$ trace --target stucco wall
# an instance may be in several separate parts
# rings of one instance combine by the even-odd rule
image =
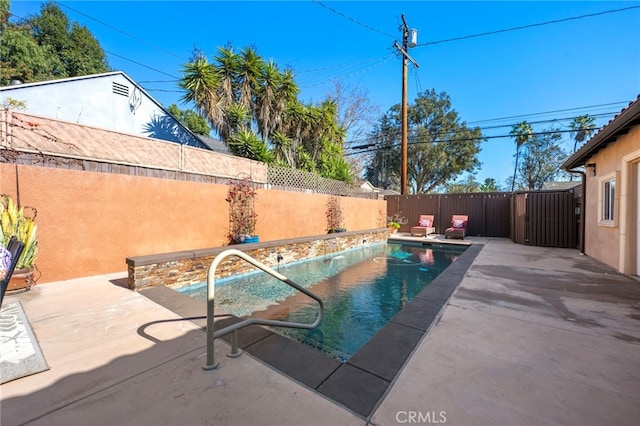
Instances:
[[[624,135],[590,158],[587,163],[596,163],[596,175],[594,176],[591,168],[587,168],[585,223],[585,253],[623,272],[632,273],[636,271],[625,270],[621,265],[621,238],[635,238],[635,228],[632,224],[635,218],[635,209],[627,209],[623,211],[621,204],[621,194],[635,192],[634,177],[620,172],[629,165],[623,160],[624,156],[640,149],[640,126],[636,126],[628,134]],[[615,172],[619,173],[616,183],[615,206],[617,219],[615,226],[603,226],[598,223],[598,215],[601,208],[598,197],[602,177]],[[627,230],[632,232],[621,235],[622,224],[626,224]],[[634,195],[630,201],[636,202]],[[623,249],[629,251],[629,247]]]
[[[226,244],[229,227],[228,220],[227,185],[193,182],[105,173],[0,163],[0,192],[16,197],[16,170],[18,178],[21,204],[36,207],[39,245],[38,267],[42,273],[39,283],[43,283],[91,275],[127,271],[125,259],[129,257],[214,247]],[[257,228],[261,241],[325,234],[327,195],[273,190],[259,190],[255,206],[258,217]],[[351,231],[377,228],[383,224],[387,201],[340,197],[346,227]]]

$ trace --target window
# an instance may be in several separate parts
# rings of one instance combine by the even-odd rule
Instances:
[[[599,178],[598,203],[599,208],[598,219],[599,225],[613,227],[617,226],[617,215],[618,203],[616,191],[616,182],[618,180],[618,172],[613,172]]]
[[[615,179],[609,179],[611,180],[604,181],[602,191],[603,196],[602,209],[602,221],[614,221],[615,193]]]

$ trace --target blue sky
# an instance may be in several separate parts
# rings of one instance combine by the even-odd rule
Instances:
[[[409,51],[420,67],[409,67],[409,102],[421,91],[433,89],[449,94],[454,108],[468,125],[481,127],[485,136],[507,135],[511,125],[525,118],[529,121],[556,120],[533,125],[536,131],[554,126],[566,130],[573,116],[587,113],[596,115],[597,126],[603,125],[640,93],[640,2],[619,1],[599,2],[480,2],[382,1],[318,2],[310,0],[276,2],[218,1],[177,2],[163,1],[58,2],[70,19],[88,27],[107,53],[110,66],[129,75],[165,106],[176,103],[183,108],[175,81],[195,46],[211,58],[219,47],[230,43],[235,47],[254,46],[263,58],[272,59],[280,66],[293,68],[303,101],[320,101],[338,78],[346,84],[366,89],[372,102],[382,113],[401,100],[401,59],[394,53],[393,42],[401,39],[400,25],[403,12],[409,26],[418,30],[418,45]],[[490,176],[503,185],[513,171],[515,145],[512,138],[493,138],[484,143],[479,158],[483,165],[476,178],[481,181]],[[13,0],[10,11],[21,18],[39,12],[41,2]],[[445,40],[586,15],[594,16],[452,41]],[[571,149],[574,144],[566,133],[564,148]],[[624,8],[633,8],[613,13],[601,13]]]

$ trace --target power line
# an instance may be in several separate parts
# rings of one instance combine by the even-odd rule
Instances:
[[[398,137],[398,129],[390,129],[387,131],[383,131],[365,138],[349,140],[346,144],[351,144],[359,142],[369,142],[362,145],[361,146],[349,147],[349,149],[365,149],[376,145],[370,142],[381,139],[385,137]],[[563,130],[555,129],[545,131],[532,133],[532,135],[538,135],[560,133],[575,132],[575,129]],[[483,136],[464,139],[457,139],[460,140],[478,140],[499,138],[510,137],[514,136],[510,134],[508,135],[501,135]],[[533,124],[551,123],[558,120],[570,120],[576,117],[565,117],[563,118],[557,118],[546,120],[541,120],[528,123]],[[481,132],[491,129],[504,128],[512,128],[515,124],[501,125],[479,128]],[[612,116],[618,113],[618,111],[589,115],[592,117],[599,117]],[[449,133],[437,133],[430,136],[436,137],[445,136]],[[410,131],[415,139],[416,130],[419,130],[415,128]],[[450,142],[455,140],[448,140],[444,141],[431,141],[428,143],[437,142]],[[363,153],[364,151],[353,152],[352,154]]]
[[[174,54],[163,49],[157,47],[145,41],[127,33],[85,14],[67,6],[55,1],[53,2],[58,5],[69,9],[88,18],[93,20],[114,30],[122,33],[141,42],[157,49],[166,53],[184,60],[184,59]],[[104,52],[122,59],[140,66],[165,75],[174,79],[173,81],[179,81],[179,78],[165,72],[128,58],[118,54],[103,49]],[[9,12],[10,15],[20,19],[26,19],[19,16]]]
[[[554,121],[565,120],[572,120],[576,117],[566,117],[562,118],[556,118],[544,120],[532,121],[528,122],[528,124],[534,124],[553,123]],[[614,110],[613,112],[609,112],[594,114],[588,114],[591,118],[596,118],[610,116],[618,113]],[[484,130],[502,128],[509,127],[513,127],[515,124],[503,124],[501,125],[497,125],[479,128],[484,131]],[[560,124],[564,126],[561,122]]]
[[[521,118],[530,117],[555,113],[581,110],[602,107],[606,106],[621,105],[627,105],[629,101],[623,101],[621,102],[617,102],[609,103],[580,107],[547,111],[546,112],[532,113],[512,116],[508,116],[500,118],[496,118],[469,122],[466,124],[471,124],[486,123],[490,122]]]
[[[381,58],[381,60],[376,63],[369,65],[366,67],[357,68],[349,73],[344,73],[340,74],[340,77],[350,77],[364,72],[380,66],[389,61],[393,55],[388,55],[385,57]],[[304,88],[311,87],[323,84],[327,82],[328,77],[321,76],[314,79],[309,80],[311,81],[318,80],[313,83],[299,83],[300,88]]]
[[[340,16],[356,24],[375,32],[390,38],[395,39],[395,37],[389,34],[356,20],[330,7],[318,0],[311,0],[315,3]]]
[[[157,50],[177,58],[184,61],[189,61],[182,57],[155,45],[145,40],[124,31],[116,27],[95,18],[61,3],[53,0],[53,3],[70,10],[96,22],[124,35],[153,48]]]
[[[477,141],[482,141],[488,139],[513,138],[513,135],[507,134],[509,135],[498,135],[474,137],[463,138],[443,140],[419,141],[409,142],[408,146],[425,144],[440,143],[462,142]],[[371,153],[381,150],[399,148],[401,145],[377,146],[371,144],[368,146],[363,145],[363,149],[367,147],[367,151],[355,151],[344,154],[346,156]],[[550,130],[552,131],[533,132],[529,135],[533,136],[572,132],[575,130]]]
[[[150,92],[159,92],[178,93],[186,93],[182,90],[168,90],[164,89],[148,88],[144,87],[145,91]]]
[[[358,64],[375,60],[385,59],[388,55],[382,57],[361,59],[345,63],[328,66],[314,68],[312,69],[300,70],[296,70],[296,74],[300,74],[307,73],[322,71],[332,70]]]
[[[571,17],[549,21],[531,24],[515,27],[470,35],[435,41],[418,44],[415,47],[432,45],[449,42],[479,37],[501,33],[525,29],[535,27],[575,20],[607,14],[630,10],[640,8],[640,6],[629,6],[629,7],[618,9]]]
[[[122,59],[143,67],[154,71],[163,74],[176,80],[179,80],[179,78],[170,74],[166,73],[165,72],[149,66],[133,60],[129,59],[125,57],[106,50],[103,50],[107,53],[114,56],[118,57]]]
[[[345,142],[350,144],[358,142],[366,142],[384,137],[395,136],[397,137],[397,129],[389,129],[389,131],[383,131],[378,134],[375,134],[365,138],[355,139]],[[562,118],[554,118],[546,120],[541,120],[529,122],[529,124],[535,124],[552,123],[558,120],[571,120],[576,117],[564,117]],[[500,128],[512,128],[516,123],[507,124],[484,127],[477,127],[482,132],[488,130]],[[619,113],[619,111],[609,112],[589,115],[591,117],[600,117],[613,116]],[[448,133],[437,133],[433,136],[445,135]],[[571,108],[573,109],[559,110],[560,111],[566,111],[581,108]],[[415,128],[411,130],[414,134],[417,129]],[[540,114],[547,114],[545,113],[537,113]],[[491,119],[486,121],[492,121]],[[471,127],[470,130],[474,130]],[[573,129],[568,131],[574,131]]]
[[[180,80],[139,80],[138,83],[175,83],[179,81]]]

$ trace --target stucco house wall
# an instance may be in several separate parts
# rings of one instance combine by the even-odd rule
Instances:
[[[588,163],[596,165],[596,176],[593,175],[592,167],[587,167],[585,226],[585,253],[623,272],[624,266],[620,264],[622,255],[626,250],[627,257],[632,258],[635,253],[635,243],[629,247],[621,246],[622,238],[632,230],[635,235],[634,211],[623,212],[621,203],[623,190],[633,193],[636,187],[634,176],[627,173],[626,180],[622,178],[622,170],[627,168],[628,164],[622,159],[627,155],[636,152],[636,156],[640,158],[640,127],[636,127],[630,132],[590,158]],[[600,219],[600,201],[599,192],[602,179],[606,176],[616,176],[616,190],[615,203],[618,207],[614,213],[617,217],[613,226],[604,225]],[[622,234],[622,228],[623,222],[626,226],[627,233]],[[627,272],[638,273],[634,269]]]
[[[601,261],[625,274],[640,275],[640,109],[640,96],[601,129],[562,165],[563,169],[570,170],[582,167],[585,172],[584,245],[584,253]],[[610,186],[615,183],[613,210],[613,218],[606,220],[603,216],[605,183]]]
[[[174,118],[157,102],[123,72],[118,71],[108,73],[0,87],[0,104],[9,98],[26,103],[25,112],[64,121],[96,127],[129,134],[155,138],[197,147],[207,148],[200,140]]]

